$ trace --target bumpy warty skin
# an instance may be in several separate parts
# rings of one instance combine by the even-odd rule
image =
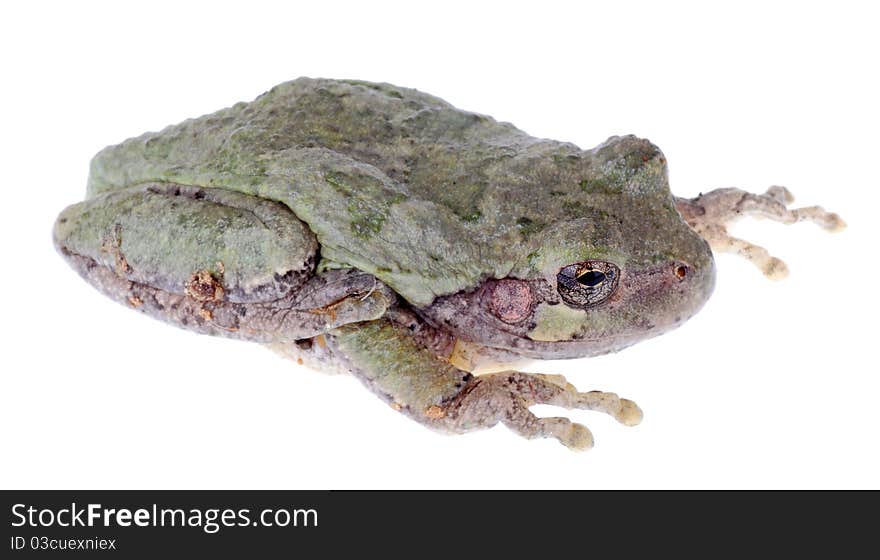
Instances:
[[[588,151],[569,143],[534,138],[509,124],[457,109],[428,94],[387,84],[303,78],[280,85],[253,100],[103,149],[93,160],[86,200],[67,207],[55,221],[55,246],[79,274],[105,295],[144,314],[196,332],[264,343],[304,364],[353,373],[391,407],[434,429],[459,433],[503,423],[526,438],[553,437],[574,450],[592,446],[590,430],[563,417],[538,418],[528,408],[535,404],[602,411],[630,427],[642,419],[638,405],[613,393],[579,390],[560,376],[517,372],[510,365],[525,359],[574,358],[612,352],[682,324],[702,307],[714,287],[713,249],[740,253],[771,277],[781,277],[786,265],[762,248],[728,235],[725,225],[748,213],[788,223],[810,220],[832,231],[843,228],[841,217],[818,206],[790,209],[791,193],[776,185],[760,195],[733,188],[712,190],[693,199],[676,199],[669,190],[666,160],[656,145],[633,136],[614,137]]]
[[[530,358],[574,358],[614,351],[682,324],[704,304],[714,285],[714,264],[708,244],[682,219],[668,185],[666,159],[654,144],[632,136],[614,137],[589,151],[572,144],[533,138],[509,124],[457,109],[428,94],[384,84],[303,78],[277,86],[256,99],[106,148],[93,159],[86,200],[65,210],[56,224],[56,242],[64,254],[85,257],[74,265],[105,293],[121,302],[147,302],[140,311],[201,332],[260,332],[252,339],[281,341],[343,324],[330,312],[323,322],[306,315],[307,330],[288,324],[274,332],[273,314],[283,303],[262,304],[300,289],[312,274],[349,268],[375,277],[387,289],[360,312],[353,303],[350,320],[374,319],[379,310],[394,307],[392,293],[433,327],[460,341],[496,350],[479,350],[480,355],[512,354]],[[584,261],[611,263],[619,269],[612,295],[599,305],[573,306],[559,298],[557,273]],[[199,289],[211,291],[215,282],[224,293],[205,311],[198,299],[170,318],[164,294],[185,295]],[[260,321],[243,323],[243,306],[221,316],[221,300],[251,304]],[[116,271],[108,276],[82,268],[92,261]],[[129,281],[146,290],[131,294]]]
[[[704,304],[714,286],[714,263],[708,243],[683,218],[668,185],[666,159],[655,145],[633,136],[615,137],[588,151],[569,143],[533,138],[509,124],[457,109],[431,95],[387,84],[303,78],[279,85],[250,103],[243,103],[108,147],[93,158],[86,200],[67,207],[55,222],[55,246],[79,274],[105,295],[144,314],[196,332],[264,343],[304,364],[351,372],[391,406],[430,427],[449,432],[463,432],[504,423],[525,437],[554,437],[575,450],[592,446],[590,431],[566,418],[537,418],[527,408],[536,403],[603,411],[629,426],[641,421],[639,407],[613,393],[579,391],[561,377],[510,371],[510,364],[525,358],[574,358],[614,351],[682,324]]]
[[[656,146],[634,137],[615,137],[590,152],[570,144],[533,138],[509,124],[457,109],[432,95],[390,85],[303,78],[277,86],[255,100],[126,141],[101,152],[93,159],[87,195],[91,196],[138,183],[162,181],[229,189],[283,202],[316,234],[326,266],[351,266],[375,275],[416,307],[429,304],[435,297],[473,288],[484,278],[553,278],[560,265],[591,258],[608,258],[633,269],[652,265],[674,258],[698,266],[706,263],[706,246],[680,219],[668,186],[665,158]]]

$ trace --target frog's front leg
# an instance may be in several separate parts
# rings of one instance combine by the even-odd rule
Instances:
[[[500,422],[525,438],[553,437],[572,449],[586,449],[592,447],[593,439],[589,429],[564,417],[537,418],[528,408],[535,404],[549,404],[571,409],[597,410],[611,415],[626,426],[638,424],[643,414],[633,402],[613,394],[596,391],[580,393],[561,376],[525,373],[512,371],[476,376],[455,367],[419,342],[406,327],[387,319],[376,321],[347,325],[333,332],[328,341],[332,349],[363,382],[393,407],[427,426],[444,431],[459,433],[491,427]]]
[[[841,231],[846,223],[835,213],[829,212],[818,206],[798,208],[788,208],[795,198],[787,188],[773,185],[763,194],[754,194],[735,188],[716,189],[692,199],[676,198],[676,205],[681,215],[695,231],[705,238],[714,251],[735,253],[754,263],[768,278],[781,279],[787,275],[788,269],[783,261],[770,255],[764,248],[728,234],[726,226],[741,217],[749,215],[773,220],[788,224],[804,221],[811,221],[830,231]]]
[[[451,428],[457,432],[492,426],[499,422],[526,438],[554,437],[571,449],[587,449],[593,446],[593,438],[589,429],[564,417],[537,417],[528,408],[535,404],[548,404],[570,409],[580,409],[600,411],[610,415],[623,424],[629,426],[637,425],[642,420],[642,412],[634,402],[619,397],[615,394],[600,391],[580,392],[561,375],[532,374],[513,371],[507,371],[475,377],[465,388],[462,395],[449,409]]]

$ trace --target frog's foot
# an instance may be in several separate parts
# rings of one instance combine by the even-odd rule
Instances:
[[[529,438],[554,437],[571,449],[582,450],[593,447],[593,437],[589,429],[564,417],[537,417],[528,408],[535,404],[547,404],[572,409],[580,409],[601,411],[612,416],[624,425],[634,426],[642,420],[642,412],[634,402],[620,398],[616,394],[597,391],[580,392],[560,375],[531,374],[512,371],[473,377],[463,389],[457,398],[447,407],[445,421],[454,431],[465,431],[492,426],[500,422],[523,437]]]
[[[846,225],[837,213],[828,212],[819,206],[788,208],[795,198],[787,188],[772,185],[764,194],[755,194],[734,188],[716,189],[692,199],[676,198],[677,208],[689,225],[706,240],[715,251],[736,253],[758,266],[766,276],[772,279],[781,279],[787,275],[788,269],[783,261],[771,255],[762,247],[729,235],[726,226],[745,215],[769,219],[788,224],[804,221],[811,221],[830,231],[841,231]]]
[[[547,404],[573,409],[597,410],[609,414],[625,425],[637,425],[642,417],[641,410],[631,401],[619,398],[616,394],[596,391],[581,393],[561,376],[525,373],[510,371],[475,376],[454,366],[446,359],[440,357],[415,335],[407,323],[385,319],[349,324],[335,330],[326,337],[326,342],[332,353],[354,374],[395,409],[432,428],[442,431],[460,433],[489,428],[502,423],[526,438],[553,437],[572,449],[592,448],[593,438],[588,428],[561,417],[539,418],[528,410],[534,404]]]

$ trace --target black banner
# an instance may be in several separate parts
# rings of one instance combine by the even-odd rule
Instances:
[[[872,538],[877,526],[878,493],[776,492],[573,492],[351,491],[5,491],[1,493],[4,512],[2,558],[79,556],[129,558],[192,554],[242,557],[301,554],[340,555],[354,551],[414,557],[429,553],[469,557],[480,551],[547,555],[569,551],[594,554],[601,552],[626,557],[636,548],[676,551],[698,550],[711,557],[721,551],[765,554],[772,549],[788,554],[805,546],[812,554],[825,550],[837,557],[845,550],[868,552],[856,546]]]

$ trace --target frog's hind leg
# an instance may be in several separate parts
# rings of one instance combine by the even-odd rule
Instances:
[[[196,332],[262,342],[292,341],[312,337],[348,322],[374,319],[382,315],[396,296],[372,276],[355,270],[332,270],[320,273],[314,269],[319,249],[316,236],[282,203],[222,189],[152,182],[102,194],[66,208],[55,223],[54,240],[59,251],[82,277],[107,296],[144,314]]]
[[[766,249],[730,235],[726,226],[744,216],[753,216],[790,224],[802,221],[811,221],[829,231],[841,231],[846,223],[835,213],[829,212],[818,206],[798,208],[788,208],[795,198],[787,188],[772,185],[764,194],[756,194],[733,188],[716,189],[692,199],[677,198],[676,203],[678,210],[691,227],[705,239],[715,251],[736,253],[758,266],[766,276],[772,279],[781,279],[787,275],[788,269],[783,261],[770,255]]]

